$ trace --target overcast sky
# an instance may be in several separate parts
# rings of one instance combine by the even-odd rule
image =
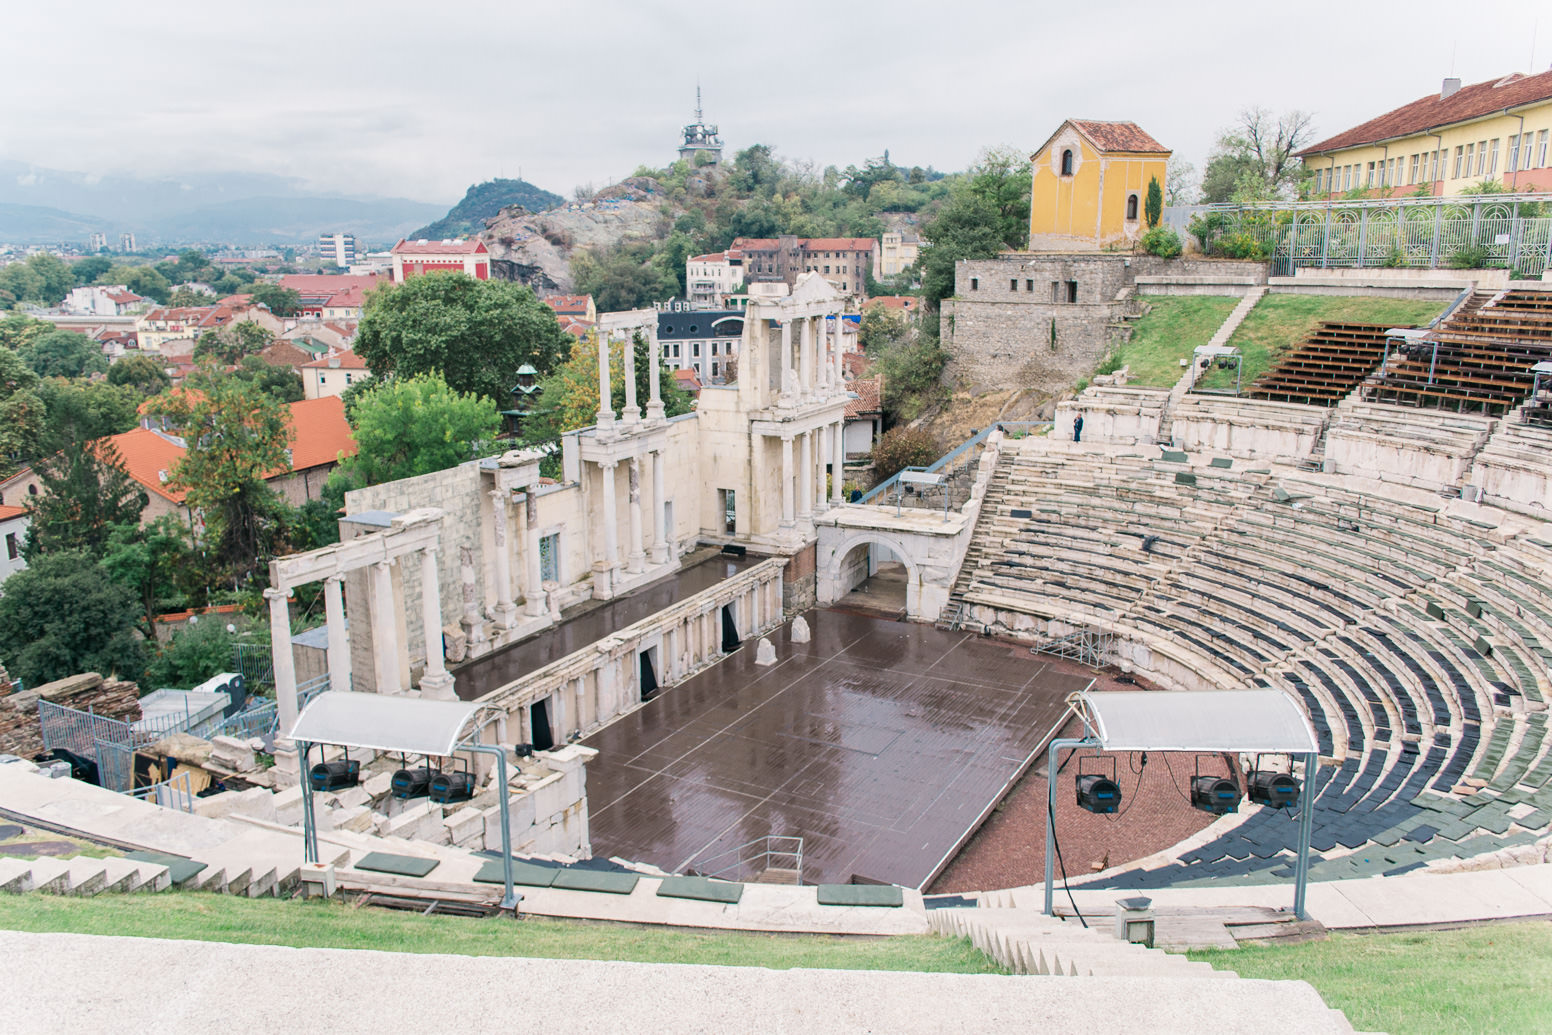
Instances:
[[[238,169],[302,177],[315,188],[452,203],[473,181],[518,175],[561,194],[670,161],[701,81],[707,120],[719,124],[728,151],[767,142],[788,158],[846,167],[888,149],[898,164],[964,169],[987,144],[1036,148],[1065,117],[1131,119],[1200,168],[1217,131],[1247,105],[1310,110],[1323,137],[1435,90],[1452,70],[1468,83],[1533,68],[1552,63],[1552,9],[1533,2],[1288,4],[985,3],[980,0],[897,0],[888,4],[592,2],[273,0],[243,4],[76,0],[66,3],[9,3],[0,31],[9,100],[0,119],[0,157],[88,173],[116,169],[151,174]]]

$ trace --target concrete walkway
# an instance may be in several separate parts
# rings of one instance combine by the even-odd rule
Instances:
[[[1062,978],[746,968],[587,961],[402,954],[58,934],[0,933],[0,956],[8,961],[3,1025],[8,1033],[146,1031],[201,1034],[238,1028],[379,1034],[540,1028],[547,1033],[671,1032],[675,1033],[1002,1032],[1115,1030],[1260,1035],[1275,1028],[1308,1033],[1352,1031],[1307,983],[1172,977]]]

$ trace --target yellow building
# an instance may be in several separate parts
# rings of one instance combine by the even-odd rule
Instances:
[[[1515,74],[1463,87],[1459,79],[1444,79],[1442,91],[1419,99],[1307,148],[1298,155],[1314,176],[1315,196],[1323,198],[1360,190],[1373,197],[1409,195],[1422,190],[1433,196],[1449,196],[1484,180],[1497,180],[1516,192],[1552,191],[1552,171],[1549,167],[1549,137],[1552,133],[1552,71],[1534,75]]]
[[[1149,182],[1156,177],[1163,192],[1170,151],[1134,123],[1068,119],[1031,158],[1032,176],[1029,250],[1093,249],[1132,242],[1145,229],[1144,210]]]

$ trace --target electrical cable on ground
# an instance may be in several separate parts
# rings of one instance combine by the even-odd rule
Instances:
[[[1056,852],[1056,860],[1060,868],[1063,888],[1072,907],[1074,915],[1078,918],[1083,928],[1088,929],[1086,921],[1076,904],[1075,899],[1070,889],[1057,835],[1054,813],[1049,792],[1047,797],[1048,817],[1052,834],[1052,842]]]

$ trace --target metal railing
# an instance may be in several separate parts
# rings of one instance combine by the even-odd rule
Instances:
[[[166,807],[189,813],[193,813],[195,796],[190,789],[189,773],[186,771],[176,774],[164,781],[128,792],[132,797]]]
[[[778,870],[793,873],[793,883],[802,884],[803,838],[799,836],[767,835],[709,857],[693,867],[694,872],[707,877],[740,880],[756,878],[769,871]]]
[[[972,449],[983,444],[992,431],[1000,428],[1006,432],[1015,431],[1027,432],[1039,428],[1049,428],[1053,423],[1049,421],[996,421],[926,467],[908,467],[875,486],[856,501],[863,504],[869,503],[899,483],[900,475],[907,472],[936,473],[942,471]]]
[[[1105,630],[1089,628],[1046,640],[1031,647],[1030,654],[1048,654],[1055,657],[1076,661],[1092,668],[1098,668],[1106,664],[1106,657],[1110,653],[1115,635]]]

